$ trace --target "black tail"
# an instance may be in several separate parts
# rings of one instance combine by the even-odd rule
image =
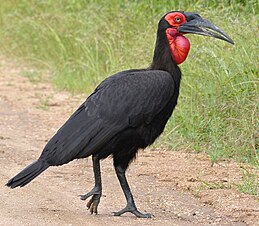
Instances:
[[[29,183],[30,182],[36,177],[49,167],[49,165],[46,161],[38,160],[28,166],[19,173],[16,176],[9,180],[7,184],[5,185],[11,188],[14,188],[18,186],[22,187]]]

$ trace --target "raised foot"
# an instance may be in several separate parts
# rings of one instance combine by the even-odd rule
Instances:
[[[125,213],[128,212],[129,212],[135,215],[136,217],[141,218],[151,218],[155,216],[149,213],[142,213],[140,212],[135,208],[126,207],[120,211],[116,212],[113,212],[114,216],[120,216]]]
[[[101,194],[101,190],[96,187],[94,187],[90,192],[83,195],[80,195],[80,199],[83,200],[85,200],[91,196],[92,196],[90,200],[89,200],[87,204],[87,207],[92,215],[93,213],[97,214],[98,213],[97,209],[100,202]]]

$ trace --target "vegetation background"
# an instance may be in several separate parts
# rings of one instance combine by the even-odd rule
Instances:
[[[58,89],[65,89],[74,93],[81,93],[90,94],[96,85],[106,77],[121,70],[148,67],[152,59],[158,21],[168,11],[178,10],[198,12],[201,16],[210,20],[228,34],[235,42],[234,46],[222,41],[194,35],[187,35],[191,43],[191,50],[185,63],[180,66],[183,74],[180,97],[178,105],[163,134],[157,143],[173,150],[193,150],[207,152],[213,163],[222,158],[234,158],[238,161],[258,164],[258,148],[259,144],[258,119],[258,42],[259,6],[257,0],[201,0],[197,1],[191,0],[148,0],[144,1],[130,0],[112,0],[108,1],[98,0],[12,0],[8,1],[0,0],[0,53],[30,62],[36,70],[32,71],[24,71],[21,75],[29,77],[32,82],[40,82],[46,75],[46,71],[51,74],[51,80]]]

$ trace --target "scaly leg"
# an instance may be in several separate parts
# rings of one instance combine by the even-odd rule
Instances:
[[[138,211],[136,206],[129,186],[125,175],[125,169],[124,169],[120,166],[115,166],[115,170],[119,181],[125,196],[127,201],[127,204],[125,208],[120,211],[116,212],[114,212],[114,216],[119,216],[127,212],[130,212],[136,216],[140,218],[151,218],[152,216],[153,215],[148,213],[144,214]]]
[[[93,213],[97,214],[97,208],[100,202],[100,200],[102,193],[102,184],[101,179],[100,164],[100,160],[98,157],[98,156],[93,155],[92,158],[93,164],[93,168],[95,181],[95,185],[93,189],[90,192],[83,195],[81,195],[81,200],[85,200],[91,196],[93,196],[92,197],[87,204],[87,206],[91,213],[92,215]]]

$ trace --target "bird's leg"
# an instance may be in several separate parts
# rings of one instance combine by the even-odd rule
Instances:
[[[100,160],[98,157],[98,156],[93,155],[92,159],[93,163],[93,168],[95,181],[95,185],[93,189],[90,192],[83,195],[81,195],[81,200],[85,200],[91,196],[92,196],[88,203],[87,202],[87,206],[91,213],[92,215],[93,213],[97,214],[97,208],[99,204],[102,193],[102,184],[101,179],[100,164]]]
[[[114,216],[119,216],[127,212],[130,212],[136,216],[140,218],[151,218],[152,216],[152,214],[147,213],[145,214],[138,211],[136,206],[129,186],[125,175],[125,169],[124,169],[120,166],[115,166],[115,170],[119,181],[125,196],[127,201],[127,204],[125,208],[120,211],[116,212],[113,212]]]

